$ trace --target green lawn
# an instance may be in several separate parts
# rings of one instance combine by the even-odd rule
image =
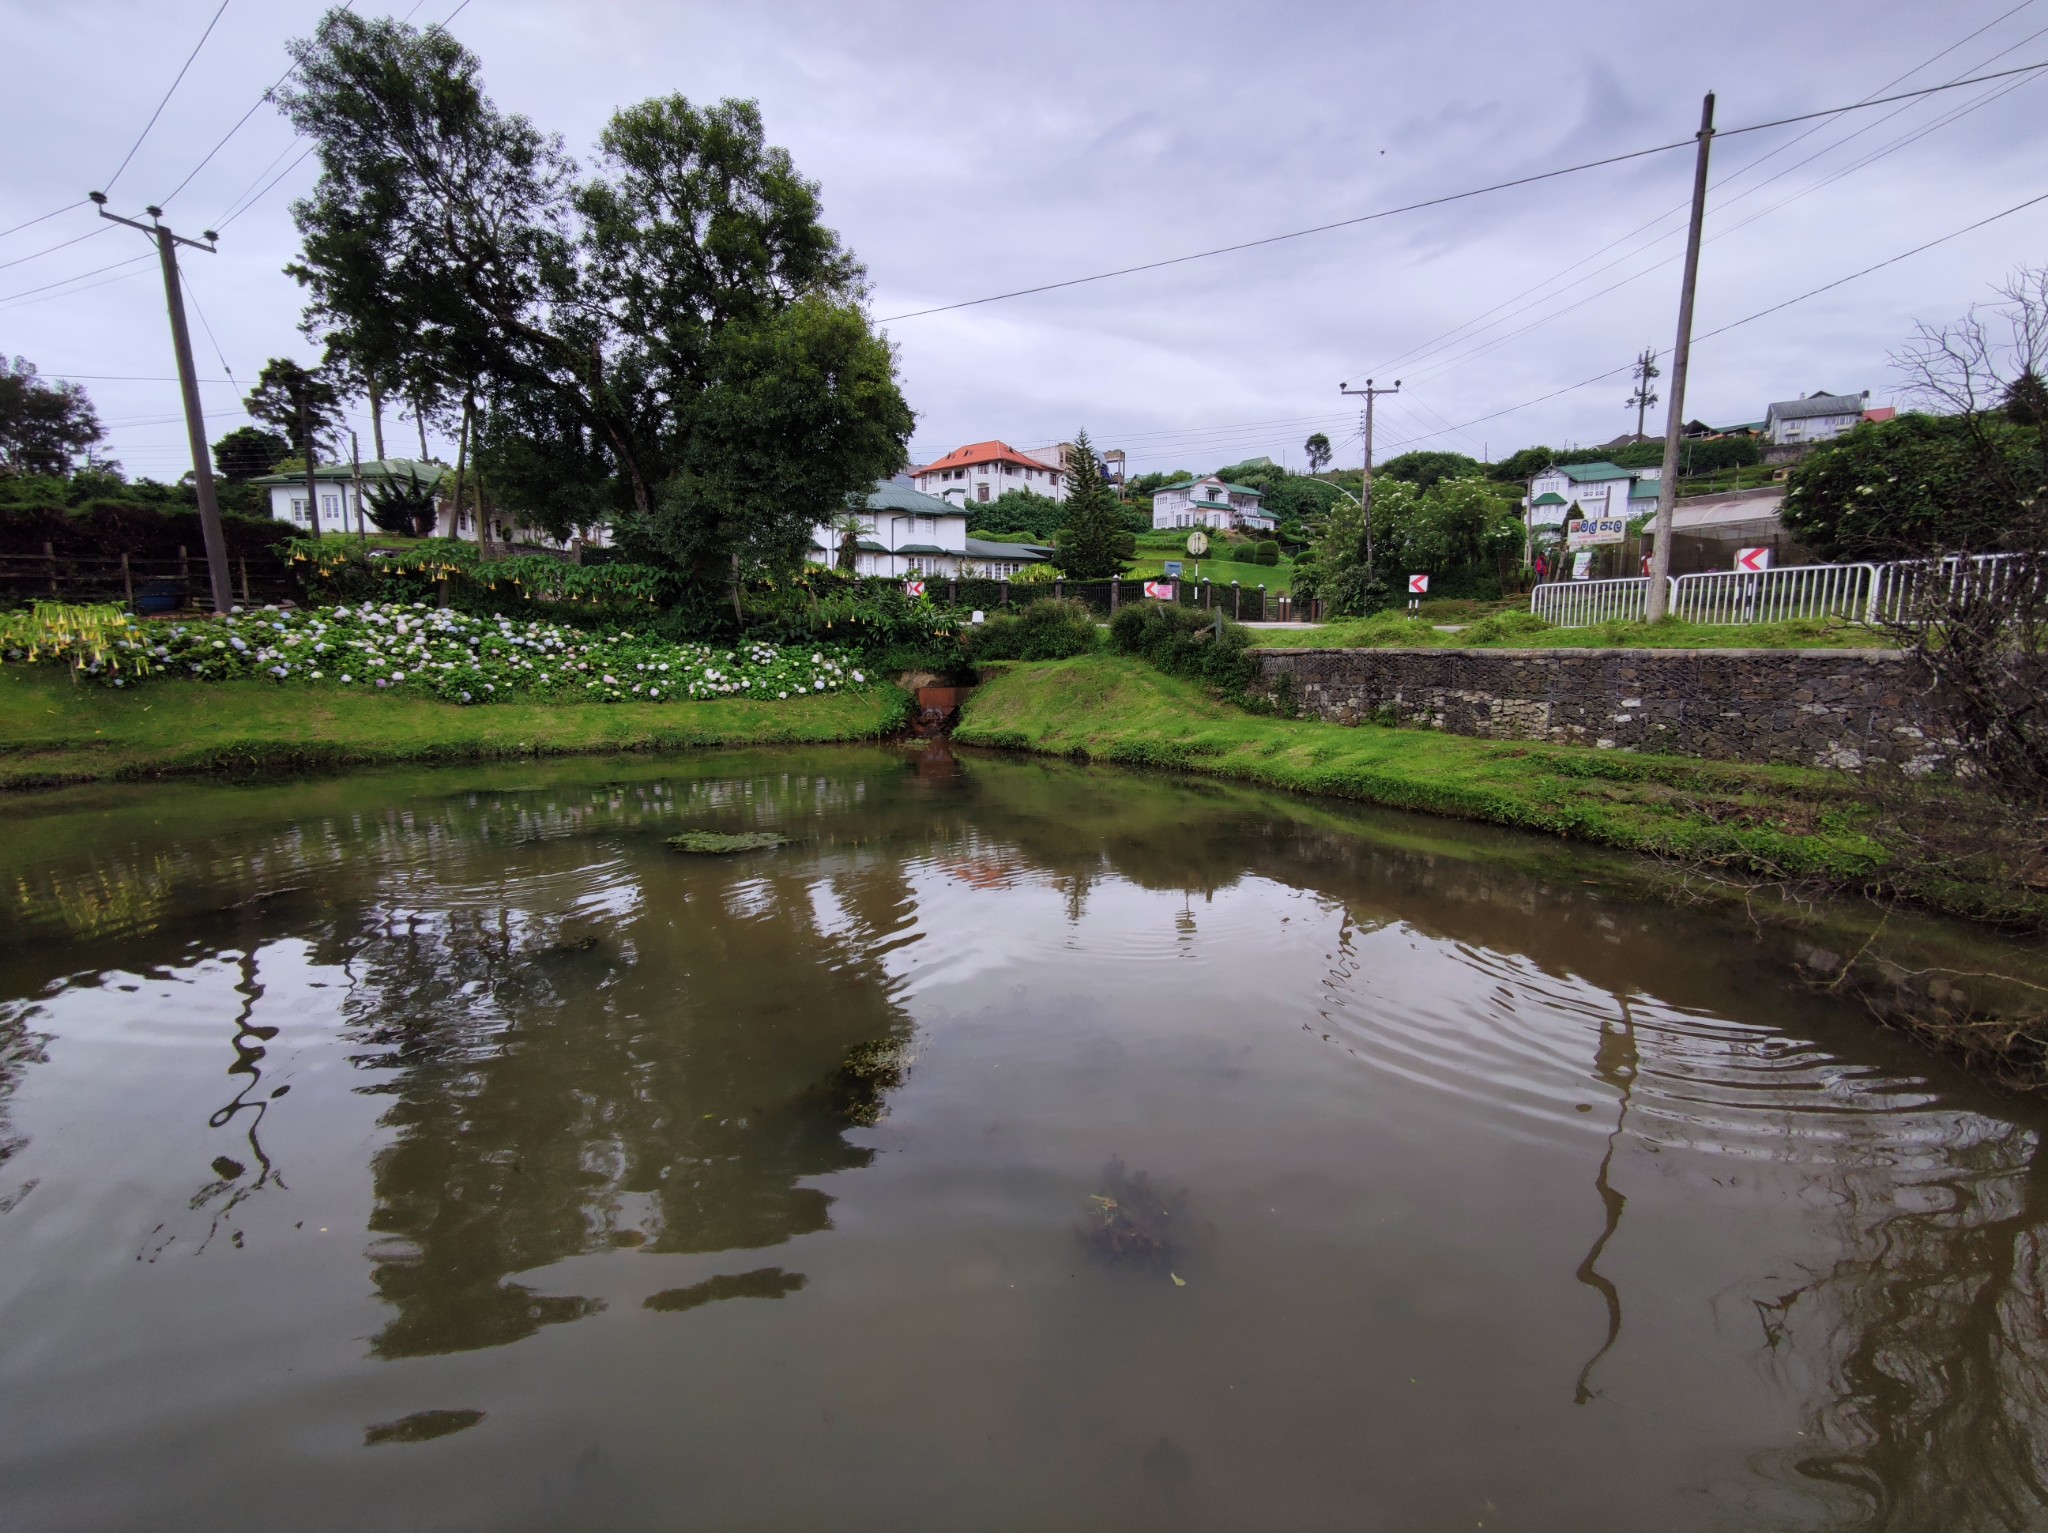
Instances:
[[[1523,602],[1486,616],[1473,616],[1482,603],[1425,604],[1420,619],[1410,619],[1402,612],[1385,612],[1368,619],[1338,621],[1304,629],[1253,630],[1252,643],[1261,647],[1302,648],[1633,648],[1666,649],[1737,648],[1747,649],[1888,648],[1896,641],[1879,630],[1835,619],[1802,619],[1758,625],[1696,625],[1669,619],[1655,625],[1637,622],[1615,622],[1576,628],[1552,627],[1529,615]],[[1439,623],[1458,625],[1458,632],[1445,632]]]
[[[1263,583],[1272,595],[1290,593],[1295,561],[1284,556],[1276,566],[1234,562],[1229,556],[1234,546],[1218,540],[1212,533],[1209,554],[1198,561],[1186,553],[1187,530],[1171,530],[1137,535],[1135,556],[1128,579],[1162,579],[1164,561],[1175,558],[1184,564],[1184,578],[1204,577],[1226,587],[1233,579],[1249,590]]]
[[[467,708],[430,699],[246,681],[210,683],[167,679],[122,692],[94,685],[74,687],[61,669],[0,665],[0,789],[189,772],[330,766],[371,762],[429,762],[540,754],[683,749],[716,745],[825,742],[878,737],[900,727],[910,703],[894,686],[784,701],[725,699],[670,704],[500,704]]]

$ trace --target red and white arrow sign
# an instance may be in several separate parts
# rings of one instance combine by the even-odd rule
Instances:
[[[1408,590],[1410,594],[1426,594],[1428,590],[1430,577],[1426,574],[1411,574],[1408,578]]]
[[[923,597],[926,593],[926,583],[920,579],[912,579],[906,581],[903,588],[906,596],[913,598]]]
[[[1738,550],[1734,566],[1738,571],[1761,572],[1770,568],[1770,547],[1746,547]]]

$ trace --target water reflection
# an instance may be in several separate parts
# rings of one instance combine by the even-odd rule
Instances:
[[[1533,1395],[1596,1434],[1663,1386],[1752,1448],[1754,1525],[1994,1529],[2048,1520],[2048,1286],[2038,1111],[1977,1094],[1835,1005],[1791,988],[1792,942],[1619,897],[1598,858],[1208,785],[954,756],[937,744],[910,755],[803,753],[689,765],[551,765],[542,776],[447,791],[444,778],[189,794],[192,811],[95,809],[90,832],[31,822],[14,852],[37,871],[0,879],[0,1160],[0,1215],[11,1219],[65,1145],[8,1125],[49,1065],[57,1012],[95,987],[179,982],[207,1007],[208,1095],[177,1142],[177,1197],[142,1247],[159,1265],[238,1250],[259,1206],[290,1205],[344,1137],[321,1140],[291,1061],[314,1033],[343,1039],[349,1099],[376,1109],[357,1268],[376,1319],[345,1333],[376,1364],[546,1353],[513,1345],[575,1321],[579,1345],[633,1319],[669,1335],[783,1324],[835,1302],[832,1242],[795,1244],[829,1232],[877,1160],[931,989],[974,972],[1032,992],[1000,1025],[1063,1040],[1018,1047],[1037,1087],[967,1076],[954,1052],[926,1110],[955,1121],[943,1254],[964,1291],[1009,1294],[1012,1273],[982,1246],[1050,1237],[1060,1294],[1084,1294],[1075,1228],[1183,1309],[1045,1313],[1034,1349],[1078,1336],[1111,1391],[1156,1325],[1174,1329],[1161,1396],[1211,1387],[1194,1363],[1270,1319],[1250,1306],[1265,1225],[1297,1185],[1346,1210],[1398,1185],[1408,1204],[1348,1271],[1274,1280],[1286,1306],[1341,1289],[1347,1368],[1360,1376],[1414,1337],[1451,1351],[1465,1276],[1398,1289],[1387,1252],[1458,1249],[1504,1279],[1503,1301],[1554,1288]],[[1201,1145],[1100,1170],[1103,1155],[1157,1131],[1161,1082],[1230,1083],[1218,1101],[1252,1102],[1278,1078],[1270,1137],[1240,1147],[1271,1174],[1249,1192],[1212,1164],[1190,1173],[1204,1219],[1239,1221],[1215,1253],[1173,1179]],[[469,1392],[351,1413],[351,1444],[486,1443],[508,1413]],[[1199,1425],[1149,1422],[1118,1460],[1135,1484],[1203,1524],[1190,1483],[1225,1478]],[[1494,1176],[1557,1172],[1528,1228],[1471,1231],[1462,1188],[1426,1151]],[[1694,1345],[1759,1381],[1740,1411],[1711,1415],[1719,1384],[1670,1335],[1708,1310],[1742,1322]],[[744,862],[676,857],[664,838],[692,828],[782,831],[797,844]],[[1382,1158],[1309,1157],[1283,1120],[1322,1111]],[[595,1447],[556,1486],[625,1484],[626,1470]],[[949,1340],[1016,1323],[1010,1310],[948,1314]],[[1420,1101],[1437,1140],[1370,1136]],[[1581,1443],[1529,1404],[1514,1429],[1551,1444]],[[115,1152],[72,1182],[148,1178]],[[1686,1247],[1674,1230],[1729,1215],[1726,1240]],[[1793,1447],[1758,1426],[1776,1401],[1802,1422]],[[1117,1136],[1068,1167],[1058,1155],[1107,1120]],[[980,996],[940,1009],[946,1026],[981,1026]],[[667,1276],[655,1257],[729,1258]],[[1702,1251],[1729,1268],[1695,1294]],[[1001,1388],[1058,1392],[1027,1372]],[[1673,1484],[1694,1471],[1667,1443]],[[1335,1459],[1297,1462],[1311,1484]]]

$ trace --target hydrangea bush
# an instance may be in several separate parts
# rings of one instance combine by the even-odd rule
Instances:
[[[78,657],[46,646],[33,654],[18,645],[6,650],[5,659],[74,662],[80,675],[116,686],[132,685],[143,674],[213,680],[248,678],[298,685],[405,692],[471,705],[516,700],[670,702],[734,696],[780,699],[860,688],[869,682],[852,653],[837,648],[744,643],[735,648],[676,643],[627,631],[599,634],[563,624],[469,615],[416,604],[365,604],[308,610],[264,608],[181,622],[126,625],[120,635],[101,638],[99,653]]]

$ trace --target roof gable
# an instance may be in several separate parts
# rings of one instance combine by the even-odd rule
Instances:
[[[950,502],[918,491],[892,480],[877,484],[865,499],[868,511],[894,511],[941,517],[966,518],[965,509]]]
[[[1836,395],[1819,391],[1803,398],[1772,403],[1768,408],[1768,417],[1779,419],[1803,419],[1826,415],[1849,414],[1860,415],[1864,409],[1868,394]]]
[[[1052,473],[1059,472],[1053,465],[1021,453],[1001,440],[991,440],[957,448],[923,467],[909,470],[913,478],[943,471],[972,467],[982,463],[1001,462]]]

